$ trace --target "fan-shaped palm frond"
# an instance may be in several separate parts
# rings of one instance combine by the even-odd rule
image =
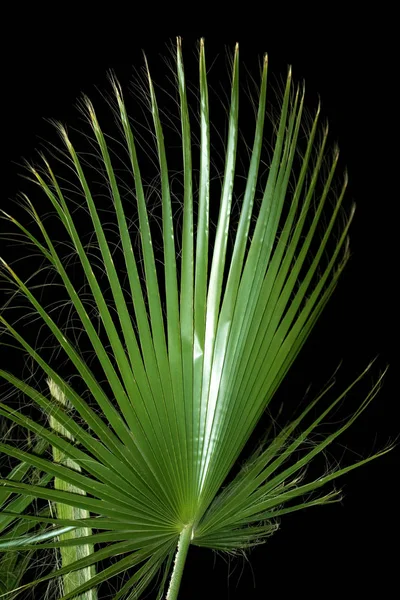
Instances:
[[[343,219],[341,209],[347,181],[334,193],[338,152],[326,152],[327,128],[319,129],[319,108],[308,130],[303,127],[304,89],[294,87],[289,70],[266,181],[261,187],[267,94],[267,57],[263,63],[254,136],[238,223],[233,220],[239,128],[239,69],[238,46],[234,53],[222,189],[215,235],[210,223],[213,212],[211,131],[204,43],[200,42],[198,124],[190,111],[179,39],[177,43],[176,77],[182,159],[182,221],[177,227],[163,119],[149,72],[148,84],[162,213],[162,236],[155,234],[136,134],[117,80],[111,77],[120,134],[117,156],[113,150],[116,141],[105,136],[91,101],[84,99],[85,111],[92,130],[92,167],[106,182],[108,208],[107,223],[101,210],[104,199],[94,193],[87,156],[75,149],[64,126],[57,125],[65,147],[62,158],[74,175],[68,187],[55,174],[49,161],[43,157],[44,168],[29,168],[65,231],[84,280],[82,288],[62,246],[56,246],[53,232],[26,195],[25,203],[37,231],[4,213],[45,260],[66,293],[84,345],[77,345],[58,320],[59,311],[47,309],[34,290],[3,260],[3,275],[28,301],[70,363],[71,374],[79,375],[77,386],[60,373],[44,352],[30,343],[19,327],[1,316],[4,329],[35,362],[56,391],[67,399],[70,409],[4,369],[0,375],[47,416],[44,423],[2,402],[0,414],[44,440],[55,452],[48,456],[22,450],[10,443],[0,443],[1,452],[43,472],[51,479],[46,486],[28,484],[11,477],[1,481],[2,493],[37,498],[79,509],[82,518],[21,514],[27,523],[46,524],[40,534],[2,537],[2,550],[76,547],[83,544],[95,550],[43,577],[42,581],[118,558],[61,598],[70,599],[123,572],[126,580],[114,598],[138,598],[161,569],[165,569],[159,597],[172,569],[167,599],[176,599],[189,544],[233,552],[259,544],[275,531],[277,517],[294,510],[338,500],[338,491],[329,491],[322,496],[310,495],[318,488],[385,451],[310,481],[303,479],[305,466],[354,421],[378,392],[380,378],[354,415],[335,432],[311,446],[304,445],[316,427],[344,397],[348,389],[306,426],[303,421],[327,390],[307,406],[300,415],[264,444],[227,487],[220,489],[256,425],[302,347],[332,293],[349,256],[347,237],[354,209]],[[139,242],[135,241],[119,168],[124,160],[130,165],[130,191],[136,202]],[[79,214],[71,198],[78,188],[81,205],[90,219],[93,234],[90,245],[84,244]],[[87,348],[93,352],[103,372],[96,375],[85,356]],[[49,425],[48,417],[60,424],[56,430]],[[68,530],[80,533],[73,537],[62,537]],[[156,247],[161,240],[161,261]],[[53,480],[64,482],[62,489]]]

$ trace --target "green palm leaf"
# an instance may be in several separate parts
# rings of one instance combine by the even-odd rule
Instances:
[[[303,481],[307,464],[358,417],[378,392],[381,377],[352,417],[335,432],[311,447],[306,445],[312,432],[365,373],[305,427],[303,420],[325,395],[330,386],[276,436],[270,437],[227,487],[220,488],[323,310],[349,257],[348,231],[355,209],[343,220],[341,208],[347,180],[336,194],[332,191],[339,152],[326,152],[328,129],[319,127],[319,108],[299,154],[300,134],[304,136],[304,89],[294,87],[289,70],[266,183],[260,186],[267,100],[267,58],[263,64],[254,137],[239,220],[232,219],[239,131],[239,57],[235,47],[222,188],[215,237],[210,224],[215,199],[211,197],[211,131],[204,43],[200,43],[198,128],[200,168],[198,182],[195,176],[195,140],[182,59],[181,42],[177,39],[176,84],[181,132],[183,203],[181,230],[177,225],[162,115],[147,64],[149,108],[152,116],[162,214],[161,261],[138,149],[138,144],[118,82],[112,77],[116,116],[137,210],[139,245],[135,244],[112,142],[103,131],[90,99],[84,99],[84,112],[91,126],[96,168],[104,178],[118,245],[110,237],[83,153],[75,149],[65,128],[57,124],[64,145],[63,160],[74,174],[72,183],[90,220],[94,240],[86,246],[66,187],[43,156],[43,168],[30,167],[31,177],[39,185],[66,232],[99,319],[98,328],[63,253],[27,195],[23,198],[36,227],[35,232],[4,213],[55,272],[89,345],[101,368],[99,375],[93,371],[83,351],[12,267],[3,261],[4,277],[28,300],[86,389],[82,394],[2,315],[3,330],[28,353],[72,407],[57,406],[37,389],[3,369],[0,375],[60,425],[56,430],[1,402],[0,415],[22,426],[52,446],[54,456],[42,457],[2,442],[2,452],[46,473],[55,483],[40,487],[11,479],[1,480],[2,492],[43,499],[76,508],[75,519],[59,512],[57,518],[22,513],[28,523],[43,523],[42,533],[2,539],[2,550],[85,547],[90,550],[39,581],[81,570],[114,556],[116,560],[61,597],[65,600],[79,595],[124,572],[126,580],[114,598],[138,598],[161,569],[165,570],[158,598],[172,569],[167,599],[176,599],[189,544],[233,552],[264,542],[277,528],[277,516],[314,505],[333,502],[340,496],[335,490],[310,498],[310,493],[336,478],[386,452],[389,448],[350,466],[337,469],[313,481]],[[228,238],[235,233],[232,251]],[[127,287],[122,282],[122,271],[126,273]]]

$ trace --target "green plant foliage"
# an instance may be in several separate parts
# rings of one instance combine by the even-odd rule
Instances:
[[[309,443],[318,426],[365,374],[315,415],[331,384],[293,420],[265,442],[227,486],[222,487],[255,427],[309,335],[330,296],[349,257],[348,232],[355,207],[344,217],[342,206],[347,180],[335,184],[338,150],[327,151],[327,127],[319,127],[319,108],[309,126],[304,125],[304,88],[295,86],[289,69],[267,168],[264,150],[264,132],[267,110],[267,57],[263,60],[254,134],[239,217],[233,220],[239,135],[239,50],[234,51],[219,212],[214,235],[210,220],[216,201],[210,191],[213,149],[205,50],[200,42],[197,122],[188,95],[179,38],[176,55],[176,94],[180,124],[182,215],[178,226],[174,208],[165,121],[147,64],[148,90],[146,98],[152,122],[151,138],[157,157],[157,188],[161,204],[161,233],[156,231],[143,169],[148,158],[141,160],[140,134],[128,115],[120,84],[112,76],[113,108],[120,134],[115,155],[115,140],[108,137],[90,100],[84,98],[84,112],[91,128],[90,154],[74,146],[65,127],[57,125],[63,144],[62,156],[70,182],[57,176],[51,161],[44,157],[41,167],[29,166],[31,175],[57,217],[84,283],[84,294],[69,266],[69,259],[32,201],[24,195],[24,203],[34,223],[30,228],[4,212],[4,216],[40,254],[68,297],[75,324],[72,333],[58,323],[56,310],[49,310],[13,267],[3,261],[3,276],[23,296],[66,358],[74,380],[62,375],[55,362],[27,340],[19,326],[8,321],[6,309],[0,319],[5,331],[35,363],[43,377],[50,379],[69,404],[57,406],[34,386],[2,369],[0,376],[60,426],[56,429],[2,402],[0,413],[53,447],[53,456],[42,456],[19,449],[11,443],[0,443],[1,452],[43,472],[51,479],[46,486],[29,484],[12,477],[0,481],[2,493],[43,499],[79,511],[79,519],[58,510],[55,518],[26,513],[20,517],[45,526],[40,534],[12,536],[2,541],[2,550],[87,547],[93,550],[38,580],[43,581],[98,565],[97,573],[62,595],[62,600],[73,598],[123,573],[124,582],[113,598],[139,598],[161,570],[160,599],[172,570],[167,599],[175,600],[190,544],[235,553],[261,543],[277,529],[278,518],[288,512],[337,501],[341,495],[334,488],[319,496],[319,487],[389,451],[389,447],[350,466],[332,469],[315,479],[305,477],[306,466],[352,424],[378,392],[381,376],[351,418],[321,441]],[[120,160],[129,170],[129,194],[134,200],[139,232],[135,239],[131,212],[119,174]],[[95,193],[88,162],[103,181],[108,211],[106,220],[99,207],[105,200]],[[85,244],[77,210],[83,207],[92,231],[90,243]],[[100,375],[85,357],[88,347],[100,367]],[[77,341],[76,332],[85,337],[84,347]],[[78,204],[69,198],[77,193]]]
[[[9,547],[9,540],[17,541],[16,551],[0,554],[0,594],[5,595],[12,600],[16,599],[19,595],[18,591],[13,592],[20,585],[21,581],[34,558],[35,550],[20,553],[18,543],[23,539],[25,543],[29,532],[38,524],[18,518],[31,504],[34,499],[32,496],[13,494],[0,488],[0,549]],[[21,462],[11,470],[8,476],[9,481],[19,482],[24,480],[32,484],[46,486],[53,478],[47,475],[43,476],[37,469],[32,469],[27,463]],[[36,455],[42,455],[48,446],[47,442],[39,441],[32,450]],[[43,509],[39,512],[44,516],[48,516],[49,510]]]

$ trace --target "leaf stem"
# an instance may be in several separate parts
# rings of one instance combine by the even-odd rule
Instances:
[[[176,600],[178,596],[181,581],[185,563],[191,540],[192,532],[192,524],[187,524],[181,532],[178,543],[177,550],[175,557],[174,565],[167,595],[165,600]]]

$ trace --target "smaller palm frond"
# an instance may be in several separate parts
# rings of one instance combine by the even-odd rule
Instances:
[[[77,570],[67,574],[64,576],[62,585],[64,593],[72,592],[94,577],[95,573],[95,566],[92,565],[81,570]],[[93,553],[94,549],[92,544],[83,544],[60,548],[61,560],[61,565],[66,566],[76,561]],[[59,520],[65,518],[73,521],[81,519],[90,518],[90,512],[85,509],[69,506],[62,503],[55,503],[55,511]],[[55,447],[53,447],[53,458],[56,463],[60,463],[67,467],[81,473],[81,467],[70,458],[66,456]],[[52,397],[57,405],[68,406],[69,404],[65,396],[50,378],[47,382]],[[60,541],[82,537],[85,538],[92,535],[92,530],[89,528],[74,528],[70,531],[59,536]],[[55,477],[54,482],[54,488],[79,494],[85,494],[81,489]],[[56,416],[51,415],[49,420],[51,427],[61,435],[73,442],[74,440],[73,436],[57,421]],[[93,588],[87,591],[85,595],[80,597],[80,600],[97,600],[97,591]]]
[[[65,557],[67,548],[88,549],[38,582],[88,569],[89,577],[63,593],[62,600],[74,598],[123,573],[124,582],[113,598],[139,598],[162,568],[160,599],[171,568],[173,572],[167,598],[176,599],[187,549],[192,544],[230,552],[240,551],[265,541],[277,528],[277,519],[285,513],[339,500],[339,492],[332,490],[321,496],[311,494],[323,485],[388,451],[389,447],[353,465],[333,470],[310,482],[305,477],[307,465],[354,422],[378,392],[382,376],[352,416],[335,432],[310,447],[309,436],[370,368],[306,427],[305,419],[326,394],[325,389],[300,415],[267,441],[228,485],[221,487],[322,312],[349,257],[348,232],[355,208],[343,219],[342,205],[347,182],[334,188],[339,151],[327,152],[327,127],[319,127],[319,107],[308,129],[304,127],[304,88],[294,86],[289,69],[271,159],[265,172],[265,125],[267,110],[267,57],[263,63],[254,135],[238,219],[234,221],[239,143],[239,53],[235,47],[231,78],[231,92],[216,229],[211,228],[215,211],[209,95],[204,43],[200,42],[197,122],[189,102],[179,38],[176,59],[176,95],[179,112],[181,161],[179,193],[174,193],[166,133],[169,116],[158,107],[158,97],[146,63],[149,90],[146,98],[153,125],[150,135],[156,162],[156,186],[160,202],[161,234],[156,228],[149,197],[154,189],[142,175],[152,157],[141,157],[140,135],[134,131],[119,82],[112,75],[113,109],[121,136],[117,141],[103,131],[91,100],[84,98],[84,113],[91,127],[90,152],[76,150],[65,127],[57,125],[63,143],[62,158],[71,182],[57,176],[45,156],[42,167],[29,166],[31,179],[38,184],[68,241],[66,246],[57,245],[52,230],[27,196],[23,199],[35,226],[30,228],[3,212],[50,268],[58,287],[66,293],[73,327],[62,327],[60,311],[47,305],[4,259],[2,275],[28,302],[59,349],[55,360],[29,341],[19,327],[0,315],[4,331],[35,363],[53,388],[51,395],[3,369],[0,376],[47,417],[43,422],[1,401],[0,415],[27,429],[53,450],[44,455],[24,451],[9,443],[0,443],[1,452],[45,474],[46,485],[36,485],[11,477],[1,480],[1,493],[32,497],[73,509],[72,514],[58,510],[54,516],[18,512],[28,525],[42,524],[41,532],[2,538],[1,549],[10,551],[58,548]],[[61,352],[67,361],[70,377],[59,368]],[[16,511],[8,506],[1,519],[11,518]],[[127,210],[129,198],[135,203],[133,216]],[[86,226],[92,231],[89,244],[85,243]],[[133,218],[137,223],[138,236],[134,235]],[[182,213],[177,220],[176,203]]]

